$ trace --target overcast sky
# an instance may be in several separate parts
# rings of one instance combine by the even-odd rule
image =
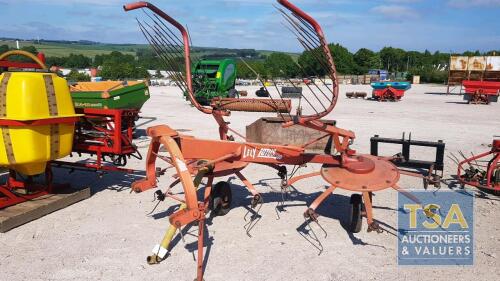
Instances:
[[[291,0],[296,4],[317,19],[324,29],[328,41],[342,44],[353,52],[363,47],[378,50],[385,46],[400,47],[409,50],[451,51],[500,49],[500,0],[313,0]],[[119,0],[0,0],[0,37],[11,37],[27,39],[36,38],[64,40],[89,40],[110,43],[145,43],[135,21],[136,12],[125,13],[121,7],[127,1]],[[172,0],[150,1],[190,28],[194,45],[201,46],[239,48],[250,48],[281,51],[300,51],[298,44],[280,23],[281,19],[272,5],[276,1],[268,0],[192,0],[186,1]]]

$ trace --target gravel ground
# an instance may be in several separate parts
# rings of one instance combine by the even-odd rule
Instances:
[[[242,173],[264,194],[265,203],[261,210],[262,218],[248,237],[243,228],[245,223],[243,219],[250,197],[240,181],[234,178],[229,179],[233,186],[233,209],[227,216],[209,219],[208,259],[205,280],[495,280],[500,274],[499,252],[500,246],[500,224],[494,214],[500,211],[499,197],[475,198],[475,265],[467,267],[401,267],[397,265],[397,238],[390,233],[376,234],[366,232],[366,224],[359,234],[349,234],[343,226],[347,220],[349,205],[349,192],[337,191],[325,201],[318,211],[321,223],[328,233],[328,237],[319,236],[324,249],[320,256],[317,249],[302,237],[298,231],[304,223],[302,213],[315,196],[324,190],[326,183],[318,177],[297,183],[298,193],[277,220],[275,207],[279,199],[279,181],[273,170],[250,164]],[[77,187],[91,186],[93,193],[91,198],[0,235],[0,280],[192,280],[195,276],[196,236],[196,227],[189,228],[185,244],[177,236],[170,257],[159,265],[147,266],[145,259],[154,245],[160,241],[168,224],[167,215],[174,202],[162,203],[152,216],[145,215],[153,208],[153,191],[130,195],[129,183],[144,176],[143,171],[131,176],[113,172],[101,178],[92,173],[82,172],[69,173],[59,170],[56,179],[61,182],[70,182]],[[493,135],[500,135],[500,102],[488,106],[463,104],[461,96],[438,94],[446,91],[446,87],[431,85],[415,85],[399,103],[381,103],[365,100],[345,98],[345,91],[364,91],[370,94],[370,86],[342,85],[339,103],[327,119],[336,119],[339,127],[354,131],[357,137],[353,148],[362,153],[369,153],[369,138],[376,134],[386,137],[400,137],[403,132],[411,132],[414,139],[435,141],[442,138],[446,143],[447,153],[456,153],[460,150],[476,152],[487,151]],[[214,139],[218,136],[215,121],[197,111],[182,99],[180,91],[172,87],[151,87],[152,96],[143,109],[143,116],[158,117],[154,124],[166,124],[187,134]],[[397,229],[397,193],[387,190],[377,193],[374,199],[376,218]],[[229,120],[234,129],[244,133],[245,126],[262,116],[274,116],[270,114],[234,112]],[[421,180],[402,177],[400,187],[422,189]],[[456,165],[446,159],[445,179],[449,179],[456,171]],[[129,162],[129,168],[144,170],[144,162],[134,159]],[[144,155],[147,150],[148,138],[143,137],[136,141]],[[432,151],[416,151],[416,157],[426,159],[432,158]],[[319,169],[318,165],[309,165],[298,173],[304,173]],[[165,176],[160,179],[160,187],[166,187],[172,178]],[[241,87],[252,94],[257,87]],[[476,190],[470,188],[469,192],[478,194]]]

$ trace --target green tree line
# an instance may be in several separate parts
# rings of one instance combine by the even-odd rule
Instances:
[[[117,80],[120,79],[143,79],[149,76],[146,67],[148,62],[150,62],[150,57],[143,60],[139,57],[131,55],[127,55],[117,51],[114,51],[109,54],[96,55],[93,59],[89,57],[79,54],[71,54],[65,57],[46,57],[46,64],[48,67],[55,66],[72,69],[71,73],[69,75],[69,80],[80,81],[90,80],[91,78],[74,70],[78,69],[94,67],[101,67],[100,75],[105,79]],[[37,55],[39,51],[33,46],[26,46],[21,49]],[[0,45],[0,54],[5,52],[11,50],[7,45]],[[26,58],[20,57],[18,58],[14,57],[13,60],[26,60]]]
[[[448,66],[451,54],[437,51],[433,53],[427,50],[423,52],[413,51],[406,51],[400,48],[386,47],[377,52],[364,48],[359,49],[356,53],[352,53],[346,48],[339,44],[330,44],[328,45],[334,60],[338,74],[353,75],[358,75],[367,74],[369,69],[383,69],[393,72],[407,72],[407,79],[414,75],[421,75],[421,82],[426,82],[441,83],[446,82],[448,74]],[[282,53],[274,53],[270,55],[263,61],[246,62],[255,70],[259,69],[259,73],[263,78],[275,77],[286,78],[299,77],[322,76],[326,74],[325,66],[318,61],[325,59],[319,50],[304,51],[298,58],[296,63],[290,55]],[[242,78],[255,78],[255,74],[242,62],[238,62],[238,76]],[[482,53],[478,51],[467,51],[460,54],[452,54],[454,55],[475,56],[500,54],[500,51],[491,51]]]
[[[447,79],[450,54],[437,51],[433,53],[427,50],[423,52],[413,51],[406,51],[400,48],[386,47],[376,52],[363,47],[353,54],[346,48],[339,44],[333,44],[328,45],[334,59],[338,74],[355,74],[359,75],[366,74],[369,69],[385,69],[391,72],[407,72],[408,78],[414,75],[421,75],[421,82],[432,82],[443,83]],[[101,66],[101,76],[105,79],[143,78],[148,77],[147,69],[179,71],[183,69],[184,61],[182,57],[169,56],[173,69],[168,69],[160,59],[149,49],[138,49],[135,55],[129,55],[114,51],[109,54],[96,55],[92,58],[83,55],[71,54],[65,57],[46,57],[47,66],[56,66],[73,69]],[[240,50],[239,56],[246,57],[245,62],[237,61],[238,78],[251,79],[256,77],[254,71],[258,73],[261,78],[287,78],[321,76],[326,74],[324,65],[318,61],[322,56],[320,50],[304,51],[296,60],[288,54],[276,52],[267,56],[259,55],[253,49]],[[491,51],[482,53],[478,51],[468,51],[457,55],[471,56],[476,55],[487,55],[500,54],[500,51]],[[27,46],[22,49],[36,54],[39,53],[34,46]],[[0,45],[0,53],[10,50],[8,45]],[[73,76],[77,79],[84,79],[74,71]],[[202,58],[215,58],[214,54],[202,56]],[[247,64],[254,70],[248,69]],[[223,54],[218,58],[224,58]],[[14,58],[20,60],[24,58]]]

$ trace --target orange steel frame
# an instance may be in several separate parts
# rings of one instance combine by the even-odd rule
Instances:
[[[338,99],[338,90],[335,65],[322,30],[316,21],[287,0],[278,0],[278,3],[311,25],[318,36],[329,67],[329,77],[334,81],[330,106],[323,111],[312,115],[297,115],[293,120],[285,121],[284,127],[298,125],[324,132],[326,137],[330,137],[336,153],[335,155],[306,153],[305,147],[323,138],[318,138],[302,146],[276,145],[230,141],[227,134],[230,129],[223,117],[230,115],[229,111],[203,107],[194,100],[192,81],[188,33],[181,24],[150,3],[139,2],[123,6],[126,11],[143,8],[148,8],[178,29],[182,35],[186,67],[187,93],[193,105],[199,110],[214,117],[219,126],[219,140],[206,140],[180,134],[166,125],[161,125],[148,128],[147,132],[151,139],[146,161],[146,178],[134,183],[132,187],[136,192],[156,187],[159,174],[156,165],[157,158],[161,158],[174,166],[178,180],[171,185],[182,182],[185,199],[180,199],[167,192],[166,196],[186,204],[168,217],[172,227],[178,229],[190,223],[199,222],[197,281],[203,280],[203,239],[205,214],[208,210],[208,198],[210,194],[214,177],[233,173],[241,179],[254,196],[258,194],[249,181],[241,175],[240,170],[250,163],[254,163],[277,167],[281,165],[300,165],[308,163],[316,163],[323,164],[322,171],[290,178],[286,183],[287,186],[306,178],[322,175],[331,186],[313,201],[304,214],[306,218],[316,221],[318,216],[314,211],[337,187],[362,193],[366,209],[364,215],[367,219],[369,230],[379,230],[373,218],[371,192],[385,189],[392,188],[413,199],[408,193],[398,187],[399,171],[387,158],[364,155],[357,155],[355,150],[348,148],[356,136],[353,132],[317,121],[332,111]],[[193,182],[192,175],[210,167],[203,200],[198,199],[196,186]],[[161,145],[166,149],[171,157],[166,158],[158,154]],[[338,180],[331,181],[324,173],[339,175]],[[206,160],[200,163],[200,159]]]

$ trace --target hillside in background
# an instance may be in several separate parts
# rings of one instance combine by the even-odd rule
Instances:
[[[136,55],[137,51],[144,49],[149,49],[149,45],[143,44],[110,44],[88,41],[66,41],[44,40],[37,41],[35,40],[27,40],[25,41],[20,41],[20,47],[33,46],[39,51],[44,53],[48,57],[65,57],[71,54],[82,55],[93,58],[97,55],[102,55],[109,54],[114,51],[118,51],[124,54]],[[242,56],[244,57],[248,56],[253,59],[262,59],[274,51],[246,49],[234,49],[203,47],[194,47],[193,50],[196,55],[207,58],[233,58]],[[16,48],[16,43],[14,39],[0,38],[0,45],[7,45],[11,48]],[[290,53],[290,55],[296,59],[301,54]]]

